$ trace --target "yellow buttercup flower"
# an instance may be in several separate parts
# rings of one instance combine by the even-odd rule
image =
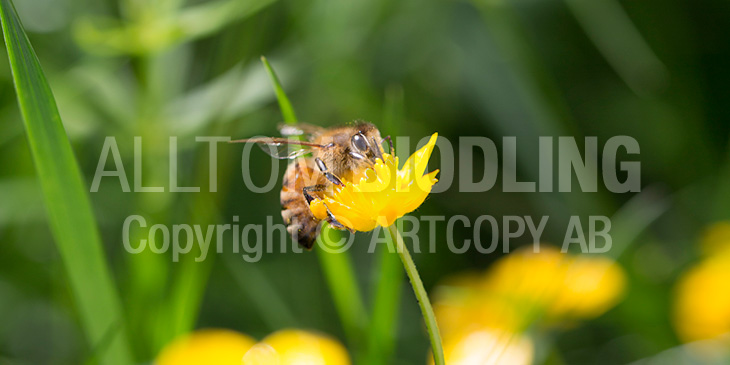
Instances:
[[[310,208],[316,218],[321,219],[327,218],[328,209],[340,223],[348,228],[359,231],[370,231],[379,225],[385,227],[392,225],[397,219],[419,207],[431,191],[432,186],[437,182],[436,175],[439,170],[424,174],[428,161],[436,142],[437,134],[433,134],[427,144],[410,156],[402,168],[398,168],[399,162],[398,157],[394,157],[389,154],[383,153],[383,159],[377,159],[376,163],[351,181],[343,181],[344,186],[334,186],[331,192],[326,192],[323,199],[316,199],[311,202]]]
[[[280,357],[276,350],[269,345],[265,343],[258,343],[249,350],[243,357],[242,365],[281,365]]]
[[[565,278],[554,302],[548,306],[548,315],[558,319],[575,318],[593,318],[599,316],[615,305],[622,297],[626,283],[624,271],[616,262],[605,257],[589,257],[579,256],[572,259],[565,272]]]
[[[313,365],[351,365],[349,355],[342,344],[333,338],[310,332],[292,329],[275,332],[258,343],[251,337],[231,330],[211,329],[209,330],[199,330],[175,340],[164,348],[155,361],[154,365]]]
[[[724,221],[712,224],[705,229],[700,240],[700,247],[705,255],[700,262],[696,264],[681,275],[676,286],[673,310],[673,322],[677,335],[682,342],[692,343],[690,347],[695,355],[705,360],[709,363],[720,363],[727,360],[730,341],[730,222]]]
[[[521,332],[526,326],[526,319],[517,306],[501,297],[496,296],[484,289],[484,277],[476,273],[470,273],[457,275],[448,279],[436,287],[433,297],[433,307],[442,337],[446,339],[467,332],[485,328],[502,330],[514,332]]]
[[[350,359],[344,347],[334,339],[310,332],[290,329],[279,331],[266,337],[263,341],[250,349],[243,357],[243,365],[350,365]]]
[[[433,306],[443,337],[447,339],[461,333],[483,329],[497,330],[518,334],[524,331],[534,322],[540,320],[548,324],[561,324],[597,317],[612,307],[621,299],[626,283],[625,274],[619,265],[609,258],[566,254],[555,248],[543,246],[539,253],[523,249],[508,255],[498,261],[483,274],[477,273],[462,274],[448,280],[438,286],[435,292]]]
[[[202,364],[215,365],[240,365],[244,355],[256,342],[253,338],[231,330],[215,329],[207,329],[194,332],[177,339],[165,347],[155,361],[155,365],[198,365]]]
[[[533,363],[534,347],[530,338],[522,333],[527,325],[526,319],[513,304],[484,290],[484,276],[472,273],[452,277],[437,287],[434,297],[434,311],[441,332],[446,365],[482,365],[486,364],[499,365],[526,365]],[[428,364],[434,365],[433,357]]]
[[[674,322],[678,335],[682,341],[689,342],[715,338],[730,332],[730,257],[727,253],[706,259],[686,272],[679,281],[676,293],[674,312]]]
[[[446,365],[528,365],[533,363],[534,355],[534,346],[532,340],[526,336],[509,332],[490,329],[483,329],[474,331],[466,331],[456,336],[451,336],[444,339],[444,353]],[[429,364],[435,364],[431,358]]]
[[[611,259],[603,257],[565,254],[553,247],[543,246],[539,252],[523,249],[501,258],[484,273],[469,273],[457,275],[444,281],[435,289],[433,306],[436,318],[442,333],[446,363],[451,365],[516,364],[531,364],[534,356],[534,345],[525,332],[536,321],[549,324],[562,324],[595,317],[607,311],[621,299],[626,283],[625,274],[619,265]]]
[[[569,319],[587,319],[599,316],[612,307],[620,300],[624,291],[626,280],[624,272],[618,264],[606,257],[564,254],[552,247],[542,247],[540,253],[523,250],[514,253],[497,262],[486,278],[484,289],[511,302],[518,307],[522,307],[526,313],[534,315],[544,314],[548,321],[559,321]]]
[[[482,289],[510,303],[521,311],[527,317],[532,317],[545,311],[548,304],[553,302],[561,289],[567,266],[565,259],[566,255],[553,248],[543,247],[538,254],[527,249],[522,249],[506,256],[499,260],[488,270],[484,280]]]

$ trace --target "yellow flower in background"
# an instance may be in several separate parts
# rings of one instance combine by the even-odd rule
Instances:
[[[587,319],[599,316],[619,302],[625,289],[626,279],[623,269],[611,259],[601,256],[573,255],[559,252],[556,248],[543,246],[538,253],[523,249],[507,256],[495,264],[494,268],[488,274],[484,288],[496,295],[505,298],[528,313],[543,314],[548,321],[558,321],[568,319]]]
[[[449,278],[437,287],[434,293],[434,310],[443,338],[447,364],[530,364],[534,353],[532,343],[523,333],[531,324],[540,319],[549,324],[571,323],[576,320],[593,318],[602,314],[621,300],[626,282],[624,271],[613,261],[604,257],[564,254],[551,247],[543,246],[538,254],[528,249],[519,250],[500,259],[484,273],[466,273]]]
[[[718,349],[725,351],[730,341],[730,221],[721,221],[710,225],[704,230],[700,239],[700,246],[706,257],[693,267],[688,270],[680,277],[676,286],[673,313],[673,321],[678,337],[684,342],[692,342],[704,340],[702,348],[704,354],[709,354]]]
[[[370,231],[379,225],[385,227],[392,225],[397,219],[419,207],[424,201],[437,181],[435,177],[439,170],[424,174],[430,156],[437,140],[437,134],[433,134],[427,144],[410,156],[402,168],[398,168],[399,162],[398,158],[384,153],[383,160],[378,159],[372,169],[368,169],[362,174],[354,178],[352,182],[343,180],[345,186],[334,186],[333,191],[327,193],[323,199],[316,199],[311,202],[310,208],[316,218],[321,219],[327,218],[327,208],[340,223],[351,229],[359,231]]]
[[[155,365],[351,365],[349,356],[343,345],[333,338],[310,332],[299,330],[284,330],[273,333],[257,344],[252,337],[230,330],[211,329],[196,331],[177,339],[165,347],[154,362]]]
[[[447,338],[467,332],[486,328],[521,332],[525,325],[525,319],[513,304],[483,290],[483,276],[475,273],[457,275],[449,278],[435,288],[433,299],[433,307],[442,337]]]
[[[600,316],[618,303],[622,298],[626,283],[626,278],[623,270],[616,262],[604,257],[593,257],[579,256],[569,260],[568,266],[565,272],[565,278],[554,302],[548,306],[548,315],[554,318],[565,318],[588,319]]]
[[[282,330],[270,335],[248,351],[243,358],[243,365],[347,365],[351,363],[346,350],[337,340],[321,335],[310,332],[298,330]]]
[[[249,350],[243,357],[242,364],[245,365],[281,365],[281,361],[278,354],[276,350],[269,345],[265,343],[258,343]]]
[[[456,336],[451,336],[444,340],[444,354],[446,364],[451,365],[528,365],[533,363],[534,355],[534,346],[532,341],[529,337],[504,331],[485,329],[472,331],[466,331]],[[433,365],[433,359],[431,358],[429,364]]]
[[[567,268],[566,255],[551,247],[543,247],[539,253],[535,253],[527,249],[521,249],[498,260],[487,272],[482,285],[482,290],[486,290],[490,295],[498,297],[509,302],[514,306],[519,308],[523,313],[533,317],[535,310],[544,311],[549,303],[554,302],[562,286]]]
[[[155,365],[198,365],[202,364],[213,365],[240,365],[244,355],[256,342],[253,338],[234,331],[221,329],[208,329],[194,332],[175,340],[164,348],[155,361]]]
[[[622,297],[626,281],[624,272],[615,262],[605,257],[579,256],[562,253],[551,247],[543,247],[539,253],[524,249],[510,254],[499,260],[483,274],[474,273],[459,275],[446,281],[437,287],[434,296],[434,312],[445,339],[455,334],[482,329],[495,329],[519,334],[539,318],[550,324],[570,322],[597,317],[615,305]]]
[[[723,254],[706,259],[683,274],[678,283],[675,297],[674,322],[678,336],[684,342],[689,342],[714,338],[730,332],[730,255]]]

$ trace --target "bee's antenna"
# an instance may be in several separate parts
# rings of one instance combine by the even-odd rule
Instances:
[[[389,154],[393,155],[394,151],[394,147],[392,139],[390,135],[388,135],[382,140],[387,140],[389,143]]]
[[[280,145],[287,144],[303,146],[319,148],[325,148],[330,146],[328,145],[323,145],[311,142],[295,140],[296,139],[262,137],[258,137],[260,138],[256,138],[233,140],[227,142],[230,143],[254,143],[274,145]]]

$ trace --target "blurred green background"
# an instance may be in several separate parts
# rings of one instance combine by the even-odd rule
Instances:
[[[551,341],[563,364],[615,364],[640,360],[680,345],[671,322],[672,293],[677,277],[698,259],[697,236],[704,225],[730,216],[729,116],[730,2],[720,0],[680,1],[551,0],[395,1],[155,0],[19,0],[14,3],[53,89],[67,133],[88,185],[93,178],[105,136],[116,136],[129,180],[133,182],[133,136],[143,136],[143,184],[168,188],[168,136],[178,136],[180,185],[208,187],[208,148],[193,137],[275,135],[281,116],[260,55],[268,56],[302,121],[329,127],[362,118],[390,133],[411,136],[411,151],[420,139],[435,132],[455,142],[459,136],[488,136],[501,146],[501,136],[518,136],[518,178],[534,181],[538,174],[537,136],[597,136],[601,147],[611,136],[628,135],[640,142],[641,194],[584,193],[503,193],[499,184],[486,193],[459,193],[457,178],[448,190],[431,196],[416,215],[526,215],[551,217],[543,240],[560,245],[569,215],[612,215],[615,246],[610,253],[629,274],[628,292],[622,303],[599,319],[553,334]],[[173,264],[169,255],[130,255],[122,248],[122,223],[131,213],[145,216],[149,223],[226,224],[237,214],[241,223],[265,224],[268,215],[280,221],[278,191],[256,195],[243,186],[239,145],[218,146],[218,193],[123,193],[115,179],[104,179],[99,192],[89,194],[122,302],[134,355],[140,363],[149,362],[170,338],[194,328],[225,326],[260,338],[280,328],[297,327],[323,331],[346,340],[316,253],[265,253],[259,263],[247,263],[229,249],[198,264],[189,258]],[[94,351],[84,339],[63,264],[50,234],[4,48],[0,69],[0,364],[76,364],[94,360]],[[418,307],[409,286],[403,285],[394,364],[425,364],[428,345]],[[413,254],[427,289],[448,275],[469,268],[484,269],[502,254],[453,254],[441,243],[436,254]],[[367,304],[378,280],[377,256],[366,252],[370,234],[359,234],[351,254]],[[256,150],[248,166],[260,186],[269,179],[270,158]],[[456,225],[455,241],[471,238],[474,230]],[[458,164],[440,167],[436,151],[429,168],[458,169]],[[441,242],[447,231],[443,222],[437,225],[437,242]],[[510,243],[513,248],[530,243],[529,235]],[[479,176],[484,162],[477,158],[475,176]],[[428,230],[420,230],[421,242],[428,242]],[[485,225],[481,236],[492,237]]]

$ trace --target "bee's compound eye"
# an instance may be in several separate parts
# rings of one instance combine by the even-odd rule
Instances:
[[[351,140],[352,145],[358,150],[364,152],[368,150],[368,144],[366,138],[360,133],[358,133],[353,136]]]

